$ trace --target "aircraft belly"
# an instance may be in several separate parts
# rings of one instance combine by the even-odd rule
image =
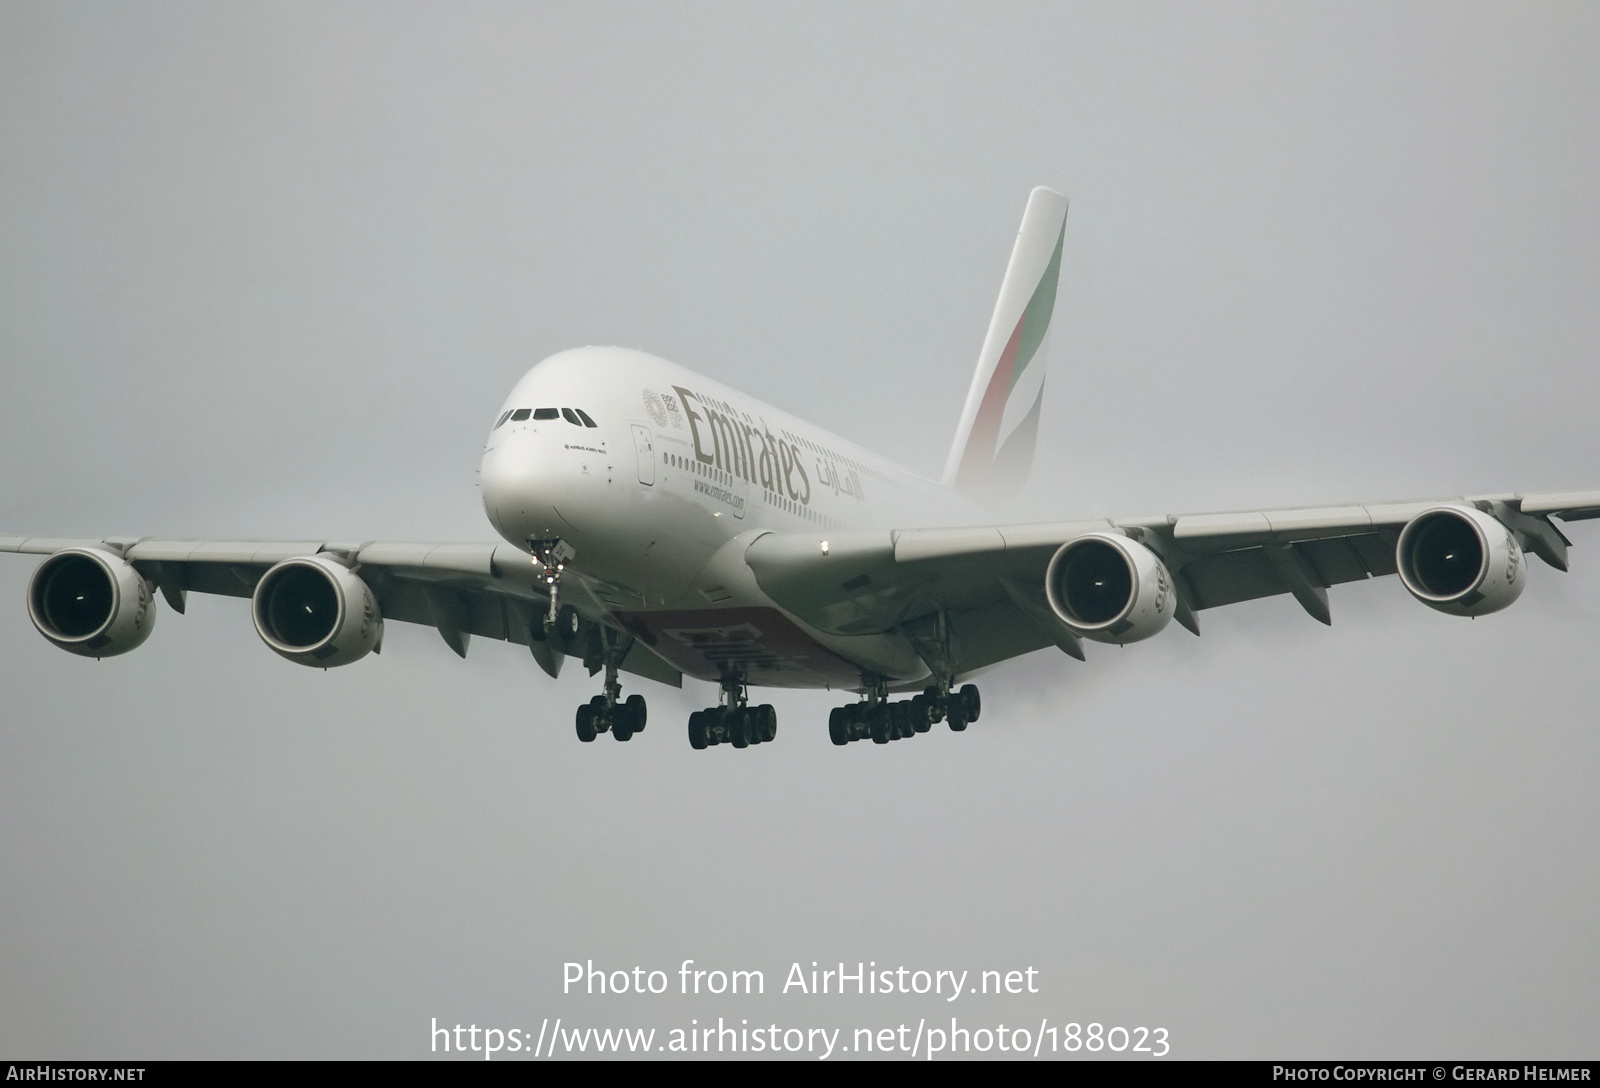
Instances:
[[[725,673],[742,671],[748,683],[760,686],[811,688],[855,688],[860,685],[862,666],[828,649],[775,607],[742,606],[690,610],[617,612],[615,617],[659,655],[685,674],[703,680],[716,680]]]

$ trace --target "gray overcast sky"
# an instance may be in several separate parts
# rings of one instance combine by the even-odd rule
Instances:
[[[534,360],[577,343],[620,343],[664,354],[932,474],[941,467],[1028,188],[1047,183],[1073,198],[1036,474],[1004,517],[1110,516],[1600,485],[1595,345],[1600,339],[1600,9],[1585,4],[763,5],[46,4],[12,0],[0,21],[0,531],[306,539],[490,540],[473,485],[481,439],[503,394]],[[521,649],[477,641],[461,663],[432,631],[392,624],[383,656],[325,674],[290,666],[258,643],[242,601],[196,599],[136,654],[96,664],[54,651],[30,629],[22,603],[30,559],[0,563],[0,1054],[32,1057],[423,1056],[429,1023],[687,1026],[690,1017],[854,1029],[957,1014],[966,1025],[1076,1021],[1166,1027],[1180,1057],[1593,1057],[1600,1041],[1599,796],[1600,528],[1576,524],[1571,575],[1536,566],[1518,607],[1477,624],[1428,612],[1392,579],[1338,589],[1328,630],[1279,599],[1204,614],[1201,640],[1179,631],[1080,663],[1042,652],[988,675],[981,724],[887,747],[828,744],[825,695],[779,694],[780,742],[746,752],[689,750],[680,722],[712,689],[650,689],[652,728],[629,745],[576,743],[571,708],[598,689],[578,668],[550,683]],[[988,999],[812,998],[774,993],[791,961],[967,969],[1038,967],[1040,994]],[[764,969],[770,993],[757,999],[561,997],[563,961]]]

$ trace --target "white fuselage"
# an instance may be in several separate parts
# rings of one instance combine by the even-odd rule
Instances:
[[[568,575],[576,574],[593,607],[605,608],[685,674],[712,680],[736,667],[754,683],[788,686],[856,686],[864,670],[904,682],[921,678],[928,671],[904,640],[893,634],[841,637],[818,632],[783,613],[758,589],[742,557],[751,540],[767,532],[816,534],[822,541],[832,531],[957,523],[977,514],[956,492],[914,475],[843,439],[656,356],[623,348],[591,347],[562,352],[535,365],[510,392],[488,438],[481,466],[482,497],[488,517],[503,539],[526,549],[530,540],[560,539],[576,550]]]

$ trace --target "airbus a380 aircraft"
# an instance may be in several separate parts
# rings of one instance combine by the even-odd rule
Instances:
[[[1044,187],[1031,194],[941,482],[926,481],[849,442],[658,357],[619,348],[577,348],[540,361],[511,391],[491,428],[481,463],[482,502],[504,544],[188,541],[125,537],[81,540],[0,535],[0,550],[48,555],[29,582],[28,615],[47,640],[74,654],[102,658],[138,648],[153,631],[156,590],[180,614],[189,591],[248,597],[258,636],[288,661],[321,668],[350,664],[382,647],[385,618],[430,625],[463,657],[471,634],[525,644],[552,678],[570,656],[604,677],[603,692],[576,710],[576,733],[585,742],[606,731],[624,742],[647,726],[645,699],[621,694],[619,670],[677,687],[686,675],[720,684],[719,705],[690,715],[687,734],[695,749],[726,742],[740,748],[776,737],[774,708],[749,702],[752,686],[840,688],[860,696],[829,715],[833,743],[906,738],[944,720],[957,732],[980,716],[978,689],[962,680],[995,663],[1050,646],[1083,660],[1083,640],[1123,644],[1154,637],[1174,620],[1198,635],[1200,610],[1270,595],[1289,594],[1313,617],[1328,624],[1328,586],[1393,573],[1426,606],[1469,617],[1507,608],[1525,587],[1527,551],[1563,571],[1569,542],[1552,521],[1600,517],[1600,491],[1481,495],[1431,501],[1015,525],[984,524],[981,503],[1011,493],[1031,467],[1045,375],[1045,348],[1063,249],[1067,200]]]

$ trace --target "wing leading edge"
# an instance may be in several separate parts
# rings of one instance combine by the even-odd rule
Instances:
[[[1081,660],[1083,638],[1129,642],[1143,635],[1084,631],[1065,621],[1046,584],[1052,565],[1068,544],[1090,539],[1134,542],[1158,559],[1163,571],[1158,592],[1171,595],[1170,616],[1198,635],[1198,611],[1274,595],[1291,595],[1312,618],[1330,624],[1329,587],[1395,573],[1402,532],[1422,515],[1446,505],[1503,525],[1509,541],[1564,571],[1570,542],[1552,520],[1575,521],[1600,517],[1600,490],[1469,496],[1427,501],[1005,525],[808,534],[771,532],[755,537],[743,555],[759,586],[778,606],[819,631],[846,636],[897,633],[937,672],[962,675],[1052,645]],[[95,549],[118,556],[151,582],[176,611],[183,612],[189,591],[250,598],[263,576],[280,562],[324,555],[356,571],[370,588],[383,618],[434,627],[453,651],[464,657],[471,635],[526,645],[544,670],[554,676],[568,655],[596,671],[598,639],[630,636],[607,623],[611,608],[580,581],[569,582],[564,598],[577,604],[583,621],[562,643],[538,638],[547,602],[532,558],[508,544],[280,541],[185,541],[125,537],[73,538],[0,536],[0,552],[52,555],[71,549]],[[638,640],[627,651],[622,670],[679,687],[683,675]]]
[[[1082,633],[1063,621],[1045,584],[1053,560],[1069,542],[1107,534],[1141,543],[1170,571],[1174,619],[1199,635],[1199,611],[1274,595],[1291,595],[1312,618],[1331,624],[1327,590],[1334,585],[1397,573],[1397,547],[1402,531],[1419,516],[1446,506],[1477,511],[1504,526],[1520,547],[1564,572],[1569,541],[1550,518],[1573,521],[1600,517],[1600,490],[1454,497],[1443,500],[1046,523],[823,534],[769,534],[753,541],[745,556],[760,586],[777,604],[819,629],[841,635],[901,631],[921,652],[945,647],[950,670],[964,675],[1013,656],[1053,645],[1082,660]]]
[[[583,592],[582,582],[571,581],[565,598],[578,604],[582,619],[577,632],[560,644],[534,637],[548,601],[538,580],[538,568],[527,554],[507,544],[307,541],[189,541],[131,537],[69,538],[0,535],[0,552],[51,555],[70,549],[98,549],[116,554],[154,583],[173,610],[184,613],[188,592],[250,598],[265,573],[283,561],[309,556],[329,556],[357,571],[371,589],[383,619],[434,627],[452,651],[465,658],[471,635],[527,646],[543,670],[554,677],[566,656],[583,659],[591,672],[598,671],[591,645],[609,610]],[[640,642],[634,642],[620,666],[622,670],[678,688],[682,675]]]

